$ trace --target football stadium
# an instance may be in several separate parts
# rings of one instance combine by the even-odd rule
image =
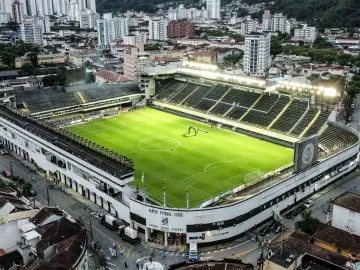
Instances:
[[[68,188],[74,190],[131,226],[144,236],[145,240],[154,239],[165,245],[181,244],[195,242],[200,244],[227,240],[238,236],[270,219],[278,219],[282,212],[309,197],[323,188],[356,169],[358,161],[359,135],[357,131],[337,121],[342,112],[340,91],[331,87],[294,82],[287,80],[268,80],[224,73],[217,70],[215,66],[184,61],[183,66],[150,67],[144,70],[138,84],[96,84],[43,88],[35,86],[26,88],[13,86],[5,96],[14,95],[9,105],[0,107],[0,134],[3,144],[34,164],[51,179],[56,179]]]
[[[165,180],[165,185],[167,198],[166,202],[170,207],[186,208],[186,185],[188,181],[189,199],[191,206],[198,206],[202,202],[245,183],[246,177],[248,182],[259,175],[292,163],[293,153],[292,149],[274,144],[258,139],[213,127],[209,124],[200,123],[150,108],[146,108],[125,113],[111,118],[99,119],[83,124],[69,127],[68,130],[118,153],[122,153],[133,160],[135,165],[135,179],[134,184],[142,189],[141,174],[144,173],[144,180],[149,198],[161,205],[163,204],[163,188]],[[192,125],[200,130],[195,137],[195,131],[189,129]]]

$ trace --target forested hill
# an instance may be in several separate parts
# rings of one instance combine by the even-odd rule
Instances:
[[[305,21],[312,25],[315,25],[319,27],[355,27],[360,26],[360,0],[242,0],[243,3],[253,4],[262,2],[273,3],[275,4],[268,4],[268,8],[273,12],[282,12],[289,17],[293,17],[298,20]],[[169,3],[169,0],[97,0],[97,4],[98,12],[124,12],[130,10],[142,11],[152,13],[158,11],[156,5]],[[177,3],[183,3],[188,7],[200,2],[197,0],[186,0],[180,1],[178,0],[173,2],[175,7]],[[222,4],[230,2],[232,0],[223,0]]]
[[[262,2],[274,2],[274,4],[268,6],[272,12],[282,12],[289,17],[293,17],[301,21],[305,21],[313,25],[320,27],[356,27],[360,26],[360,0],[242,0],[247,3],[252,4]]]

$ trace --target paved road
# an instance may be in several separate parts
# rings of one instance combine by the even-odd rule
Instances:
[[[83,220],[88,231],[90,231],[90,219],[92,219],[93,229],[93,240],[101,243],[101,248],[104,252],[107,258],[108,270],[123,269],[125,259],[129,266],[129,270],[136,269],[136,260],[143,258],[149,257],[151,253],[150,249],[140,244],[135,246],[121,240],[115,232],[101,225],[98,220],[94,219],[91,215],[91,210],[86,208],[73,198],[64,192],[56,189],[49,189],[50,206],[58,206],[76,219],[80,217]],[[46,181],[37,174],[28,170],[21,162],[9,155],[4,156],[0,154],[0,171],[6,169],[10,171],[10,160],[12,161],[13,175],[21,177],[30,182],[31,176],[35,176],[37,180],[33,183],[32,181],[33,189],[39,194],[34,198],[43,205],[47,205],[47,196]],[[186,256],[176,256],[167,255],[165,259],[163,259],[160,253],[156,251],[153,261],[158,261],[162,263],[166,266],[175,263],[186,260]],[[119,250],[117,259],[112,259],[110,249],[115,241]],[[120,255],[120,250],[123,250],[123,256]]]
[[[360,117],[360,95],[358,95],[355,99],[355,108],[352,116],[351,127],[357,130],[359,129]]]

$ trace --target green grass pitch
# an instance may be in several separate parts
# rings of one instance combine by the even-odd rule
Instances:
[[[258,169],[265,173],[292,162],[293,150],[233,132],[211,128],[209,124],[199,123],[150,108],[145,108],[109,118],[94,120],[84,124],[68,127],[67,129],[76,134],[133,159],[135,166],[135,183],[142,190],[141,173],[145,174],[146,189],[149,196],[156,199],[159,203],[163,201],[163,178],[166,184],[167,205],[174,207],[186,207],[186,179],[188,179],[189,191],[189,206],[197,206],[202,202],[220,193],[242,184],[245,179],[245,175]],[[189,126],[194,126],[208,131],[208,133],[198,132],[197,136],[187,136]]]

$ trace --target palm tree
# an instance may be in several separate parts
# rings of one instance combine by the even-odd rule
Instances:
[[[301,214],[301,218],[302,220],[296,222],[295,224],[295,228],[301,231],[310,235],[313,235],[315,232],[319,223],[319,220],[313,217],[312,216],[312,211],[310,210],[304,210]]]

